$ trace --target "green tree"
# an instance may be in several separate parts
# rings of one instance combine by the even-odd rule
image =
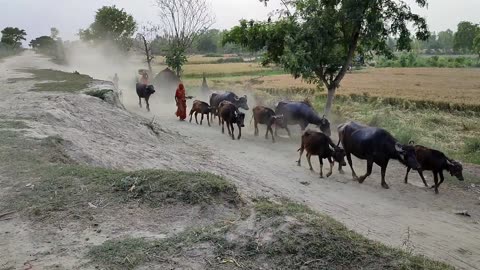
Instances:
[[[473,44],[473,49],[474,53],[476,53],[479,57],[478,61],[479,60],[480,62],[480,30],[479,32],[474,39]]]
[[[1,31],[2,37],[0,41],[2,43],[14,49],[21,47],[21,42],[22,40],[26,40],[26,38],[25,38],[27,34],[25,30],[17,28],[18,27],[6,27]]]
[[[41,36],[37,38],[30,41],[29,46],[32,47],[32,48],[40,51],[49,50],[55,49],[56,42],[52,37],[48,36]]]
[[[448,29],[446,31],[442,31],[438,33],[438,41],[440,45],[440,46],[445,53],[450,52],[453,50],[454,38],[454,34],[452,30]]]
[[[218,51],[218,46],[221,41],[221,34],[219,30],[215,29],[211,29],[200,35],[199,36],[196,42],[195,47],[196,50],[201,53],[214,53]]]
[[[80,38],[85,41],[112,41],[121,48],[128,50],[132,45],[132,37],[136,30],[137,25],[133,17],[127,13],[123,9],[119,9],[115,6],[104,6],[96,12],[95,20],[88,29],[79,31]]]
[[[325,85],[328,90],[327,102],[325,108],[326,116],[330,113],[335,93],[352,62],[354,55],[362,55],[366,52],[372,52],[378,55],[393,56],[387,42],[389,34],[398,38],[396,47],[400,50],[409,50],[412,41],[409,24],[413,25],[416,30],[416,37],[421,40],[428,38],[428,31],[425,19],[411,12],[410,8],[404,1],[390,0],[293,0],[285,2],[284,16],[275,22],[268,22],[241,21],[240,25],[231,29],[224,39],[225,43],[233,42],[254,51],[265,49],[263,64],[276,63],[281,65],[296,78],[301,77],[309,82]],[[426,4],[426,0],[415,0],[417,4],[423,8]]]
[[[479,30],[479,26],[476,24],[470,23],[472,22],[463,21],[458,24],[458,28],[457,31],[454,36],[454,48],[455,50],[460,52],[467,53],[472,51],[473,43],[473,41],[476,35]]]

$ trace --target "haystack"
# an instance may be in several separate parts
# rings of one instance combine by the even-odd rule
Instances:
[[[180,80],[172,70],[168,68],[166,68],[155,76],[153,83],[156,89],[158,89],[166,93],[172,93],[174,94],[177,87],[180,82]]]

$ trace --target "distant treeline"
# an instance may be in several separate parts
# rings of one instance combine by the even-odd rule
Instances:
[[[414,39],[412,46],[413,51],[428,54],[473,54],[480,55],[480,28],[479,24],[471,23],[473,22],[463,21],[458,24],[455,32],[449,29],[437,33],[432,31],[428,40],[424,41]],[[397,39],[390,37],[388,41],[388,46],[395,51]]]
[[[379,59],[371,64],[377,67],[428,67],[451,68],[480,67],[480,63],[478,58],[470,56],[437,55],[420,55],[416,53],[412,52],[402,52],[392,59],[388,59],[384,57],[379,58]]]

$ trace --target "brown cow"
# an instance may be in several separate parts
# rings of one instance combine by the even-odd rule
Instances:
[[[219,116],[221,120],[222,129],[222,133],[224,133],[224,124],[226,121],[228,131],[234,141],[235,137],[234,136],[234,129],[233,124],[237,124],[239,131],[238,139],[242,138],[241,137],[241,127],[244,127],[244,123],[245,115],[244,113],[239,112],[238,108],[232,103],[228,101],[222,101],[219,105],[218,109],[219,111]]]
[[[463,169],[462,165],[458,162],[452,159],[450,159],[443,153],[437,150],[432,149],[419,145],[415,145],[415,153],[417,161],[420,165],[420,169],[417,170],[425,186],[428,187],[428,185],[423,175],[423,171],[433,171],[434,181],[435,184],[430,188],[435,188],[435,193],[438,194],[438,188],[444,181],[443,171],[445,170],[449,172],[451,175],[456,177],[460,181],[464,181],[463,172],[462,174]],[[405,176],[405,183],[408,183],[408,174],[412,168],[407,166],[407,172]],[[438,176],[440,176],[440,183],[438,180]],[[413,141],[409,143],[414,144]]]
[[[196,100],[193,103],[190,113],[190,123],[192,120],[192,116],[194,112],[195,114],[195,118],[197,125],[198,123],[197,115],[200,114],[201,114],[201,118],[200,125],[202,125],[205,113],[207,116],[208,127],[209,125],[210,127],[209,113],[211,112],[211,108],[208,103],[202,101]]]
[[[335,160],[336,161],[343,166],[346,166],[345,157],[345,151],[341,148],[335,145],[332,140],[328,136],[323,133],[310,130],[306,130],[302,136],[301,141],[301,145],[299,149],[300,153],[299,159],[297,162],[298,166],[301,166],[301,158],[305,149],[307,152],[307,160],[309,164],[310,170],[314,171],[313,170],[310,159],[311,155],[318,155],[320,164],[320,178],[323,178],[323,159],[327,158],[330,164],[330,170],[328,174],[327,172],[327,177],[331,176]]]
[[[263,124],[267,126],[266,134],[265,135],[265,139],[268,139],[268,133],[270,132],[272,137],[272,141],[275,142],[275,138],[273,132],[272,125],[278,125],[283,128],[285,128],[283,115],[276,115],[272,109],[262,106],[257,106],[252,110],[253,114],[252,118],[254,121],[254,129],[255,127],[254,136],[258,136],[259,133],[258,124]]]

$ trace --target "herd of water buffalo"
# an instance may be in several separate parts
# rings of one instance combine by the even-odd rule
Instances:
[[[278,128],[286,129],[290,137],[289,125],[300,125],[302,131],[301,144],[299,150],[300,156],[297,162],[300,167],[304,150],[311,170],[313,170],[310,159],[314,155],[318,156],[320,164],[320,177],[323,177],[323,159],[327,159],[330,164],[330,169],[326,176],[329,177],[332,173],[335,161],[339,164],[339,172],[343,173],[342,167],[346,165],[345,156],[351,169],[353,178],[361,184],[372,172],[373,163],[381,167],[381,186],[386,189],[390,188],[385,180],[386,167],[391,159],[397,160],[408,168],[405,178],[407,184],[409,171],[413,169],[418,172],[425,186],[428,187],[422,171],[433,171],[434,183],[433,187],[438,195],[438,188],[444,181],[443,170],[463,181],[463,168],[461,163],[449,158],[442,152],[419,145],[412,142],[408,144],[402,144],[387,131],[381,128],[368,126],[353,122],[347,122],[338,126],[338,134],[339,140],[337,144],[332,141],[329,121],[324,116],[320,117],[309,102],[282,101],[276,104],[275,110],[262,106],[257,106],[252,109],[255,132],[256,137],[259,133],[258,124],[262,124],[267,126],[265,138],[270,134],[274,143]],[[217,116],[224,134],[224,125],[227,125],[228,134],[234,139],[234,124],[238,127],[238,139],[241,139],[241,128],[244,127],[245,114],[238,109],[250,110],[247,101],[247,96],[239,97],[234,92],[212,93],[208,103],[199,100],[195,100],[190,112],[190,121],[191,123],[193,114],[198,125],[197,115],[201,115],[200,125],[206,114],[209,127],[212,120]],[[365,175],[358,177],[353,167],[352,160],[352,155],[367,162],[367,171]],[[322,132],[318,132],[305,129],[310,124],[316,125]],[[275,132],[273,132],[272,126],[275,126]]]

